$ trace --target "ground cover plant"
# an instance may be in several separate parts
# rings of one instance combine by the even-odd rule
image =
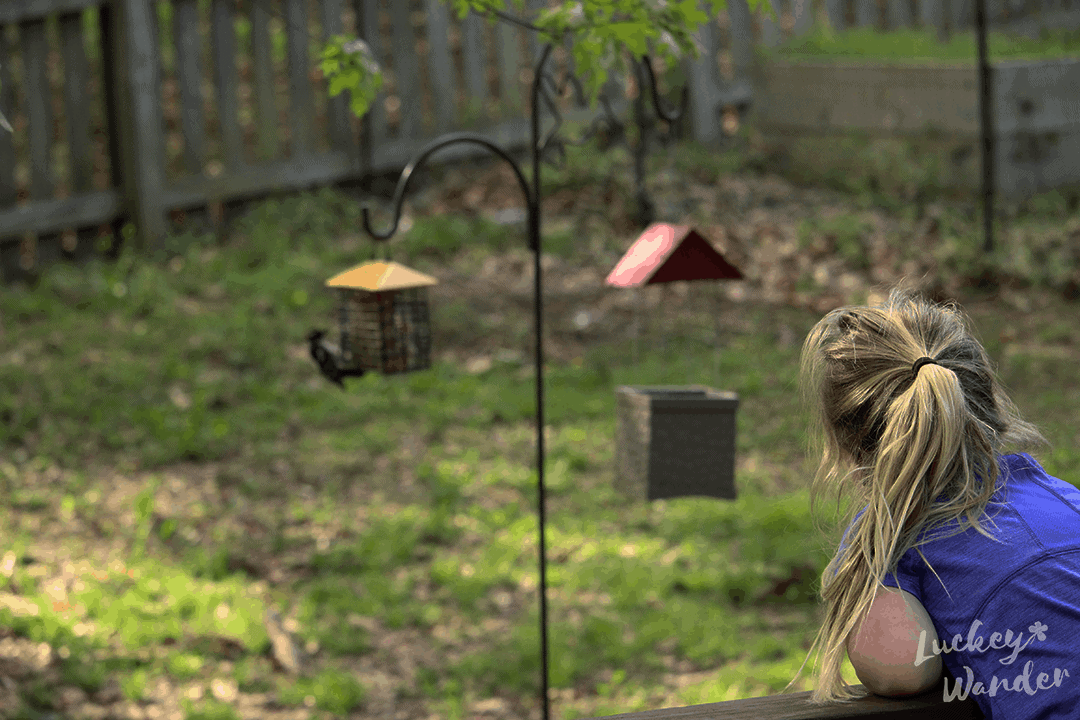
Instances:
[[[116,263],[52,267],[35,287],[16,286],[0,292],[0,481],[8,501],[0,511],[0,688],[4,717],[124,717],[178,713],[184,718],[389,717],[539,717],[539,677],[530,258],[521,226],[492,220],[521,203],[506,167],[476,165],[428,173],[386,254],[440,280],[432,296],[436,365],[404,377],[364,376],[343,393],[316,374],[303,338],[309,328],[330,326],[332,299],[321,283],[335,272],[371,257],[354,194],[328,190],[262,202],[233,224],[226,238],[193,233],[171,237],[172,256],[154,263],[127,249]],[[825,187],[823,177],[788,173],[772,148],[746,132],[729,154],[688,145],[650,157],[650,185],[661,213],[696,226],[748,275],[741,285],[674,287],[642,294],[638,360],[632,360],[633,297],[601,283],[634,237],[632,161],[625,149],[569,148],[566,168],[545,168],[544,246],[550,657],[554,715],[575,718],[776,693],[794,676],[819,622],[813,591],[840,528],[814,529],[806,489],[812,471],[794,381],[800,339],[824,309],[869,298],[875,285],[911,273],[934,294],[959,298],[971,313],[1014,398],[1055,444],[1046,467],[1067,481],[1080,477],[1073,378],[1080,337],[1074,322],[1080,225],[1065,193],[1038,197],[999,229],[999,254],[981,259],[979,219],[923,183],[917,156],[865,164],[862,187]],[[632,503],[614,492],[614,388],[619,384],[702,384],[739,393],[736,499]],[[884,176],[918,190],[920,203],[887,205]],[[1003,283],[993,294],[969,286],[987,266]]]

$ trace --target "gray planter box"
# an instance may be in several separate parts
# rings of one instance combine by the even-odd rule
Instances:
[[[738,404],[738,395],[694,384],[694,386],[620,386],[616,388],[617,428],[616,487],[632,499],[651,500],[690,496],[699,496],[733,500],[736,496],[734,479],[735,435],[735,415]]]

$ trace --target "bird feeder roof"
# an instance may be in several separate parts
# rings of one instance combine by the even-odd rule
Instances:
[[[325,282],[327,287],[351,288],[369,291],[387,291],[434,285],[438,283],[437,279],[394,262],[369,262],[338,274]]]
[[[629,287],[682,280],[710,280],[743,279],[742,273],[732,265],[699,233],[689,226],[655,223],[645,230],[627,251],[606,279],[606,284],[621,287]]]

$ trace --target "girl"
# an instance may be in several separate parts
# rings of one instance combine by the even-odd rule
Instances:
[[[821,593],[827,616],[810,652],[820,643],[823,654],[811,702],[820,703],[857,697],[840,675],[845,650],[863,686],[876,694],[896,696],[942,688],[946,700],[973,696],[988,720],[1075,719],[1080,702],[1080,566],[1080,490],[1047,474],[1029,454],[1001,454],[1004,446],[1025,449],[1048,443],[1035,427],[1022,420],[994,374],[992,364],[959,308],[935,304],[908,290],[896,288],[881,306],[844,308],[830,312],[809,332],[802,351],[801,386],[822,442],[822,459],[811,490],[811,508],[827,485],[850,495],[855,512],[837,552],[823,574]]]

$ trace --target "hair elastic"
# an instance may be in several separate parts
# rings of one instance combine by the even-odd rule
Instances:
[[[934,358],[926,357],[922,357],[915,361],[912,367],[912,371],[913,377],[917,377],[919,371],[923,365],[932,364],[940,365]]]

